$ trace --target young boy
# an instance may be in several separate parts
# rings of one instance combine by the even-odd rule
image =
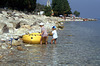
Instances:
[[[53,26],[52,29],[52,33],[53,37],[51,41],[51,44],[53,44],[53,40],[56,45],[56,41],[58,37],[56,29],[56,26]]]

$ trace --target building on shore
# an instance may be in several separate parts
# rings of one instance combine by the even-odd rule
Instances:
[[[47,7],[51,6],[50,5],[50,1],[48,0],[47,3]]]

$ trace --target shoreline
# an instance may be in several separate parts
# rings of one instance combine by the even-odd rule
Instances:
[[[0,30],[0,38],[4,40],[9,39],[13,37],[14,38],[18,38],[20,36],[24,35],[28,33],[32,33],[36,32],[34,33],[40,32],[39,22],[40,23],[42,22],[46,25],[44,25],[48,32],[50,32],[52,27],[53,26],[57,26],[58,28],[56,29],[62,29],[63,27],[62,28],[63,22],[61,21],[65,21],[64,20],[58,17],[49,17],[42,15],[27,14],[23,12],[15,10],[4,10],[4,9],[0,11],[0,27],[1,25]]]
[[[42,15],[27,14],[21,11],[13,10],[4,10],[4,9],[0,11],[0,27],[1,25],[0,30],[0,35],[1,41],[3,40],[5,41],[11,38],[15,38],[15,39],[20,37],[20,36],[24,35],[28,33],[36,33],[40,32],[39,22],[40,23],[42,22],[46,25],[44,25],[46,28],[48,33],[49,32],[51,31],[51,27],[54,26],[56,26],[58,31],[59,30],[60,30],[64,28],[63,23],[63,22],[68,21],[93,21],[96,19],[88,19],[84,20],[85,18],[76,17],[74,18],[70,17],[66,17],[66,19],[65,19],[58,17],[52,17],[54,16],[49,17]]]
[[[65,21],[97,21],[97,19],[91,18],[86,18],[76,17],[74,18],[70,17],[66,17]]]
[[[39,25],[42,21],[45,25],[44,25],[47,30],[47,32],[50,32],[52,30],[52,26],[56,26],[57,28],[57,30],[63,29],[63,22],[64,20],[58,17],[49,17],[42,15],[27,14],[23,12],[15,10],[1,10],[0,13],[0,46],[1,50],[9,50],[6,52],[8,52],[13,49],[14,50],[16,50],[23,51],[23,47],[25,46],[21,38],[22,36],[28,33],[39,33],[41,31]]]

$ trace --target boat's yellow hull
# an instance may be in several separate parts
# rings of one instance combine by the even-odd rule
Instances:
[[[23,35],[22,39],[24,43],[33,44],[40,44],[40,42],[41,38],[40,33],[30,33],[32,34],[24,35]],[[42,42],[45,43],[44,38]]]

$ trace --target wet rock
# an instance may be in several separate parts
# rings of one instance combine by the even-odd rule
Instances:
[[[21,45],[21,42],[17,40],[13,40],[12,42],[12,46],[16,46]]]
[[[9,55],[14,55],[14,53],[12,52],[10,52]]]
[[[3,58],[3,55],[0,55],[0,59]]]
[[[7,49],[7,47],[3,45],[2,46],[1,45],[2,49]]]
[[[57,28],[63,29],[65,27],[63,26],[58,25]]]
[[[17,46],[17,50],[21,51],[25,51],[24,50],[21,46]]]

